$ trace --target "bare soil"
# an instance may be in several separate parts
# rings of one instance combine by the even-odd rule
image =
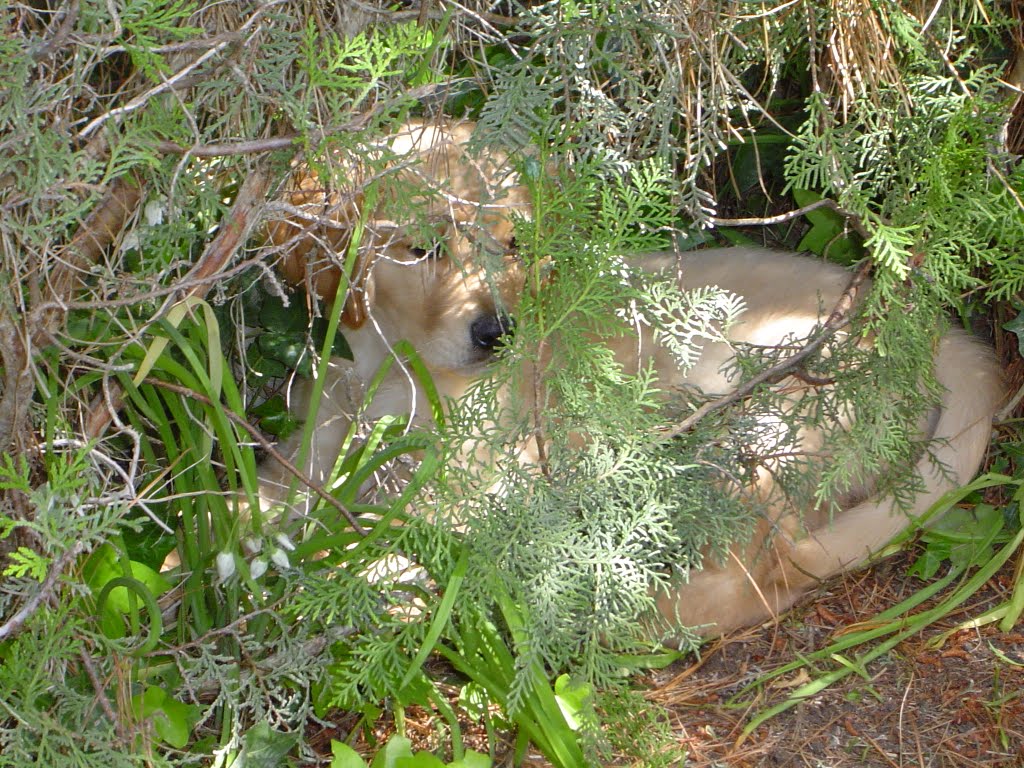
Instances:
[[[651,687],[650,697],[669,708],[681,750],[689,754],[681,766],[786,766],[842,768],[885,766],[927,767],[1024,766],[1024,632],[1001,633],[995,625],[958,630],[941,642],[943,635],[1006,599],[1011,591],[1015,563],[1010,563],[984,589],[956,613],[906,641],[842,681],[772,719],[744,738],[741,731],[755,714],[785,699],[791,691],[815,677],[815,669],[800,670],[736,698],[756,678],[822,647],[851,627],[910,596],[925,584],[906,575],[912,554],[902,554],[870,569],[837,580],[776,624],[734,635],[708,646],[699,661],[669,669],[646,681]],[[849,661],[854,659],[853,649],[842,654]]]

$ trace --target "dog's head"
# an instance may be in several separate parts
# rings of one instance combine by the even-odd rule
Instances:
[[[500,152],[469,149],[472,123],[444,125],[410,124],[373,150],[383,160],[373,173],[350,163],[347,186],[329,190],[307,169],[296,174],[286,198],[287,218],[272,222],[267,230],[272,243],[287,252],[280,266],[285,277],[331,300],[335,296],[354,232],[362,229],[347,290],[342,318],[358,362],[369,367],[381,363],[386,346],[401,339],[411,342],[432,372],[475,377],[506,341],[514,326],[513,315],[524,282],[516,263],[513,229],[515,216],[528,216],[529,195]],[[376,348],[368,339],[377,337]]]

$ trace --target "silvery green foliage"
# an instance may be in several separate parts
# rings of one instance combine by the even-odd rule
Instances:
[[[670,351],[684,373],[698,361],[704,343],[727,342],[727,329],[743,313],[744,299],[714,286],[703,286],[682,292],[671,280],[663,280],[649,283],[647,301],[641,313],[640,322],[647,322],[655,329],[654,338],[657,343]]]

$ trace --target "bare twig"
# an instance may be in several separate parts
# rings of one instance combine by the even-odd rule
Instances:
[[[387,16],[387,21],[396,23],[401,21],[416,20],[421,26],[428,20],[443,20],[446,16],[446,11],[442,9],[436,10],[431,8],[432,3],[426,0],[422,4],[419,10],[398,11],[387,8],[380,8],[355,0],[348,1],[365,12],[379,16]],[[457,6],[463,14],[490,25],[499,26],[514,26],[521,22],[519,18],[494,13],[473,11],[462,6]]]
[[[60,9],[55,16],[55,21],[51,26],[52,32],[47,39],[36,47],[31,54],[34,61],[39,62],[45,61],[61,48],[73,29],[78,19],[80,2],[74,0],[65,7]]]
[[[270,175],[265,163],[261,163],[250,173],[241,187],[230,212],[221,223],[218,232],[200,259],[180,283],[189,287],[183,290],[183,297],[203,297],[208,292],[213,278],[218,275],[243,243],[257,220],[264,205],[270,182]],[[91,412],[87,419],[86,435],[91,439],[100,438],[114,417],[114,411],[120,408],[122,391],[115,384],[111,388],[109,397],[97,403],[98,409]]]
[[[870,234],[859,217],[844,209],[835,201],[825,198],[786,213],[768,217],[730,218],[711,217],[708,222],[716,226],[734,227],[743,226],[767,226],[786,222],[820,208],[827,208],[841,215],[862,238],[868,239]]]
[[[114,726],[119,738],[124,741],[127,735],[119,718],[106,695],[104,686],[91,656],[84,649],[78,653],[92,685],[98,702],[104,713]]]
[[[19,632],[24,624],[36,611],[44,601],[48,600],[55,589],[66,567],[87,549],[85,543],[79,540],[52,563],[47,575],[39,589],[7,622],[0,627],[0,641]]]
[[[258,165],[248,176],[242,185],[234,202],[229,216],[221,223],[217,234],[193,269],[188,274],[185,279],[197,280],[202,284],[187,291],[189,296],[204,296],[209,289],[207,278],[221,271],[229,260],[243,243],[258,219],[258,215],[264,206],[270,182],[270,175],[266,163]]]
[[[90,121],[78,134],[80,138],[87,137],[108,121],[118,119],[147,105],[154,97],[177,88],[186,88],[193,84],[190,75],[225,49],[235,44],[235,40],[245,32],[251,29],[268,10],[280,2],[268,2],[258,7],[232,36],[220,40],[202,54],[186,64],[174,74],[152,88],[138,95],[122,106],[111,109]]]
[[[704,404],[676,426],[663,433],[663,437],[669,439],[689,431],[700,421],[707,416],[747,397],[763,384],[774,383],[790,375],[799,368],[803,361],[813,354],[838,330],[847,324],[859,290],[870,272],[871,262],[866,260],[853,276],[827,319],[816,335],[807,342],[798,352],[763,371],[729,394]]]
[[[103,252],[115,241],[136,209],[143,196],[143,190],[137,179],[126,176],[116,179],[76,233],[65,250],[64,259],[58,263],[49,276],[49,289],[54,301],[68,302],[78,290],[81,274],[98,261]],[[47,324],[49,332],[53,330],[55,321],[61,319],[55,317]]]
[[[259,429],[240,416],[225,408],[224,412],[230,421],[243,429],[267,452],[270,457],[298,480],[303,485],[340,512],[359,535],[365,536],[367,533],[358,520],[341,502],[316,483],[276,450],[273,444],[260,433]],[[200,393],[186,387],[157,379],[149,378],[147,383],[199,401],[211,407],[215,404],[208,398]]]
[[[68,303],[80,286],[81,276],[116,238],[142,198],[142,190],[133,178],[121,178],[112,183],[65,249],[62,259],[47,277],[48,302],[35,308],[28,319],[11,316],[7,311],[0,311],[0,359],[4,373],[4,384],[0,401],[0,451],[6,451],[12,446],[26,420],[34,386],[31,374],[34,347],[47,342],[63,320]]]
[[[238,155],[255,154],[286,149],[293,147],[301,136],[297,134],[288,134],[282,136],[218,144],[185,146],[169,141],[162,141],[157,143],[156,148],[161,152],[167,154],[177,154],[208,158]]]

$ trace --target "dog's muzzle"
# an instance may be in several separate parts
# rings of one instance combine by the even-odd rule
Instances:
[[[470,336],[472,344],[478,349],[492,353],[507,343],[513,334],[515,325],[514,321],[510,316],[503,314],[496,315],[485,315],[476,319],[470,326]]]

